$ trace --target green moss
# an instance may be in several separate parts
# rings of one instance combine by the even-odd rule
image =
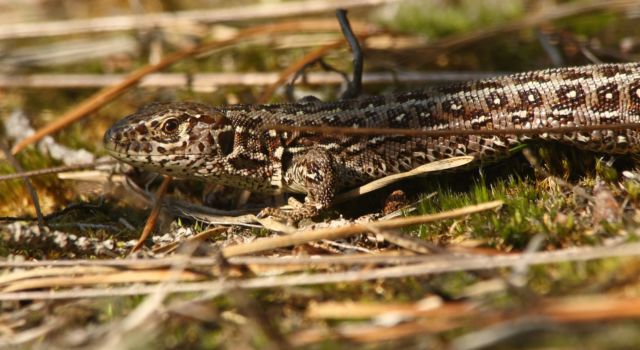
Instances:
[[[34,214],[30,197],[22,179],[16,179],[7,181],[0,182],[0,215],[18,216]],[[66,189],[60,185],[60,181],[56,179],[55,175],[49,175],[31,178],[31,183],[38,192],[43,210],[49,210],[52,206],[52,198],[67,198],[68,194]],[[25,171],[45,168],[58,165],[47,156],[43,155],[32,148],[28,148],[16,156],[17,161],[21,164]],[[12,174],[17,171],[6,162],[0,162],[0,174]]]
[[[455,34],[463,33],[501,23],[521,16],[524,12],[524,2],[519,0],[500,1],[488,0],[463,0],[454,2],[448,1],[406,1],[401,3],[392,18],[386,23],[394,29],[406,32],[420,33],[430,38],[435,38]]]
[[[465,272],[458,272],[454,273],[449,273],[435,276],[430,282],[429,285],[436,291],[438,295],[442,295],[446,297],[455,299],[460,296],[466,287],[478,281],[478,278],[473,273]]]
[[[599,35],[604,31],[605,31],[620,20],[618,15],[612,12],[596,12],[598,13],[588,14],[567,18],[561,21],[560,22],[563,27],[570,32],[577,33],[586,37],[591,37]]]
[[[488,185],[481,180],[475,183],[467,193],[458,193],[445,189],[440,189],[436,197],[424,200],[420,205],[420,213],[430,213],[449,210],[492,200],[502,200],[505,204],[498,212],[487,212],[471,215],[461,223],[452,226],[452,220],[434,224],[424,225],[418,229],[420,237],[431,240],[452,239],[461,235],[468,238],[484,240],[491,246],[507,250],[524,248],[532,237],[537,234],[545,235],[547,244],[562,246],[565,242],[588,243],[591,239],[582,235],[583,231],[593,225],[587,220],[577,221],[571,210],[580,210],[570,197],[540,187],[533,180],[510,176],[505,179],[499,179]]]
[[[635,180],[625,179],[622,184],[629,196],[631,200],[636,201],[638,201],[640,197],[640,182],[639,182]]]

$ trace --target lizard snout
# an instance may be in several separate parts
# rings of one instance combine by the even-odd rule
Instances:
[[[103,137],[103,144],[106,149],[110,151],[114,151],[117,147],[121,140],[124,131],[122,127],[117,123],[109,128],[105,133]]]
[[[106,150],[112,153],[120,153],[126,150],[126,144],[130,142],[135,131],[131,126],[130,122],[125,118],[117,122],[106,131],[103,137],[103,144]]]

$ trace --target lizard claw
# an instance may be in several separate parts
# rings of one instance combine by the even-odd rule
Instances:
[[[271,216],[273,217],[277,217],[279,216],[276,212],[282,211],[280,209],[268,207],[263,209],[256,215],[256,217],[261,219],[266,218]]]

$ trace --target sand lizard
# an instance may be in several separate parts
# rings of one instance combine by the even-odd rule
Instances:
[[[138,167],[178,177],[194,178],[266,193],[294,192],[307,194],[303,204],[290,213],[268,207],[262,214],[295,220],[314,216],[329,206],[336,192],[394,173],[403,172],[432,161],[462,155],[473,155],[478,163],[494,161],[508,157],[510,148],[532,139],[554,140],[592,151],[614,154],[637,153],[640,149],[640,134],[632,129],[618,131],[606,130],[524,136],[509,135],[491,136],[457,135],[444,137],[374,136],[351,136],[267,130],[266,125],[408,128],[428,130],[494,130],[633,123],[640,122],[640,63],[626,63],[550,69],[523,73],[416,91],[333,102],[303,101],[288,104],[211,106],[190,102],[154,103],[121,120],[106,132],[103,143],[114,157]]]

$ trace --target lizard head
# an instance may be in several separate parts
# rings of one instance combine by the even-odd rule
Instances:
[[[211,159],[222,159],[232,151],[234,134],[230,120],[220,110],[204,104],[188,102],[174,103],[154,103],[140,108],[137,112],[122,119],[108,129],[104,136],[104,145],[108,152],[116,158],[137,167],[165,174],[186,177],[203,177],[197,172],[207,167],[203,164]]]

